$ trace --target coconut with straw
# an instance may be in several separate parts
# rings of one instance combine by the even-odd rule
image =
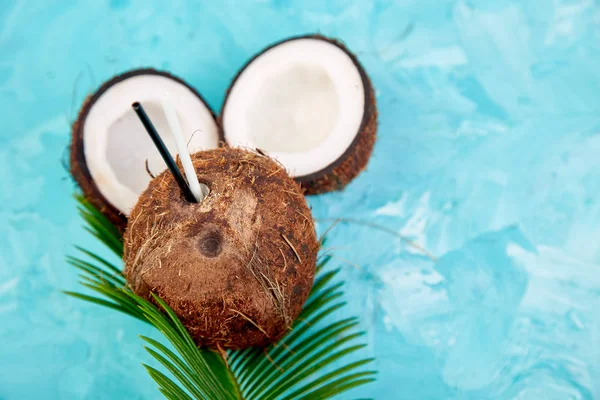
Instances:
[[[241,348],[267,345],[283,336],[300,312],[312,286],[318,246],[313,220],[299,184],[293,180],[279,163],[259,153],[227,147],[195,153],[191,157],[182,144],[184,140],[176,140],[187,180],[162,142],[141,104],[134,104],[134,109],[165,160],[168,169],[152,180],[130,213],[124,238],[125,273],[129,285],[135,293],[150,299],[151,292],[157,294],[175,311],[198,345],[216,348]],[[165,113],[172,133],[177,136],[179,129],[176,116],[166,101]]]

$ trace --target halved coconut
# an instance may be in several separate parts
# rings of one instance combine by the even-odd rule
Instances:
[[[136,101],[141,102],[171,153],[176,155],[176,146],[160,104],[161,97],[166,92],[170,92],[189,149],[192,153],[202,150],[217,148],[219,142],[217,126],[214,115],[200,94],[182,80],[167,73],[151,69],[137,69],[117,76],[102,85],[97,92],[87,98],[72,129],[71,156],[71,172],[87,199],[104,213],[120,228],[124,228],[130,211],[136,203],[139,196],[149,184],[152,175],[157,175],[167,168],[165,163],[130,105]]]
[[[377,127],[377,113],[374,93],[370,80],[354,55],[338,41],[316,35],[291,38],[267,48],[247,63],[230,85],[219,120],[221,139],[229,145],[261,149],[284,165],[292,176],[303,185],[308,195],[341,189],[365,168],[373,148]]]

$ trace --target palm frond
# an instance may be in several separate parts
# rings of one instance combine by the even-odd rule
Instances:
[[[165,372],[144,364],[149,374],[157,384],[159,390],[166,398],[178,400],[203,399],[215,400],[296,399],[327,399],[356,387],[374,381],[376,372],[364,368],[374,360],[370,358],[354,359],[365,346],[360,340],[364,332],[357,331],[358,319],[352,318],[331,321],[331,315],[344,307],[343,296],[343,282],[333,282],[339,270],[323,271],[325,265],[332,259],[328,256],[322,257],[317,268],[318,273],[310,296],[302,312],[289,333],[279,342],[264,349],[255,348],[223,353],[197,347],[177,316],[162,299],[153,295],[154,303],[136,295],[127,287],[125,278],[118,267],[86,249],[78,247],[83,257],[68,257],[67,261],[81,272],[81,285],[96,293],[97,297],[82,293],[66,291],[68,295],[122,312],[156,327],[170,343],[171,347],[148,337],[141,337],[149,354],[164,368]],[[102,213],[80,196],[76,196],[81,214],[90,232],[119,257],[124,253],[121,234]],[[350,360],[339,366],[333,366],[340,359]]]
[[[82,218],[83,218],[87,225],[85,229],[97,238],[119,257],[122,257],[123,253],[123,244],[122,237],[118,229],[96,208],[81,195],[74,195],[79,205],[78,209]]]

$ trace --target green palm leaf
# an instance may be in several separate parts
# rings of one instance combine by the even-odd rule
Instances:
[[[171,347],[150,338],[142,336],[147,352],[163,367],[165,372],[143,364],[165,398],[178,400],[203,399],[213,400],[298,399],[326,399],[375,380],[375,372],[364,368],[374,360],[366,358],[356,360],[348,356],[357,355],[365,346],[360,340],[364,332],[357,331],[358,321],[355,317],[332,321],[331,315],[344,307],[342,282],[333,282],[339,270],[324,272],[323,267],[331,260],[328,256],[322,257],[317,268],[317,276],[310,296],[302,312],[287,335],[277,343],[264,349],[255,348],[224,353],[198,348],[176,315],[163,300],[153,294],[157,306],[135,294],[128,288],[120,268],[87,250],[77,247],[82,257],[68,257],[67,261],[81,272],[81,285],[96,293],[96,296],[70,291],[64,292],[71,296],[125,313],[154,326],[164,335]],[[86,229],[118,256],[123,257],[123,243],[120,233],[107,218],[81,196],[77,196],[80,213],[86,223]],[[350,358],[344,365],[333,367],[334,362]]]

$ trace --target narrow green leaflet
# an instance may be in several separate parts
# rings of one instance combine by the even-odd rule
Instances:
[[[354,318],[335,320],[330,315],[346,306],[343,301],[342,282],[333,282],[339,270],[324,272],[323,267],[331,258],[327,256],[322,258],[317,269],[317,276],[310,296],[302,312],[289,333],[279,342],[264,349],[257,348],[221,353],[197,347],[189,334],[170,307],[156,295],[153,299],[158,306],[136,295],[127,287],[125,279],[119,267],[85,249],[78,247],[81,257],[67,257],[67,262],[80,271],[81,284],[96,295],[67,291],[70,296],[119,311],[152,325],[164,335],[171,347],[150,338],[141,336],[146,349],[164,371],[148,365],[143,365],[157,385],[159,390],[166,398],[179,400],[202,399],[212,400],[327,399],[375,380],[376,372],[365,368],[375,360],[368,358],[355,358],[365,346],[361,341],[363,332],[357,331],[358,320]],[[86,224],[86,229],[118,256],[122,258],[123,244],[120,231],[101,213],[81,196],[77,196],[80,213]]]

